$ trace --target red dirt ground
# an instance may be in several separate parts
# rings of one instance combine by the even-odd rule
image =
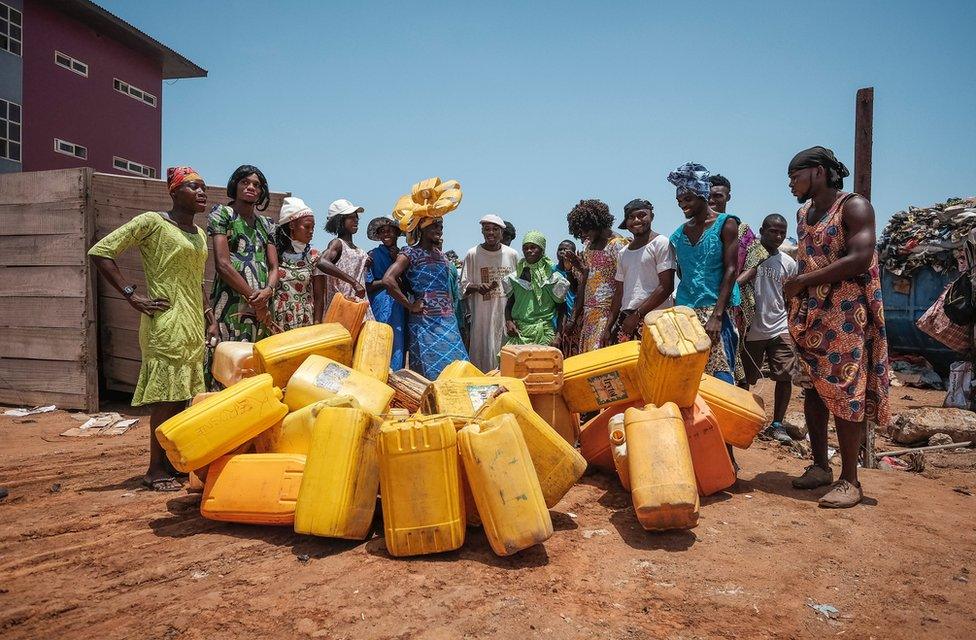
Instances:
[[[873,470],[862,473],[868,501],[852,511],[825,511],[816,507],[818,493],[794,491],[788,482],[805,464],[774,445],[760,442],[737,455],[743,469],[734,490],[704,499],[699,527],[689,532],[650,535],[637,525],[628,495],[608,475],[588,474],[552,512],[556,533],[547,543],[508,559],[493,556],[481,530],[469,529],[466,545],[456,552],[412,559],[391,559],[378,536],[364,543],[298,536],[288,529],[222,524],[199,517],[199,494],[155,494],[139,489],[147,455],[148,421],[120,437],[68,438],[57,435],[77,422],[60,412],[16,420],[0,416],[0,484],[11,492],[0,504],[0,635],[4,638],[523,638],[800,638],[834,636],[853,638],[976,638],[974,505],[976,489],[976,451],[928,456],[926,474]],[[893,388],[894,409],[941,403],[941,393]],[[839,617],[828,620],[807,604],[836,606]]]

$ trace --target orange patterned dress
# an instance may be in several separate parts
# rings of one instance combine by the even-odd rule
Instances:
[[[803,386],[815,388],[834,417],[857,423],[868,420],[885,427],[889,421],[888,391],[889,387],[889,363],[878,259],[875,252],[869,271],[854,278],[808,288],[790,302],[789,328],[806,375]],[[797,213],[798,244],[797,255],[798,274],[808,273],[825,267],[846,253],[847,231],[842,221],[843,206],[855,193],[841,193],[827,214],[815,224],[808,224],[807,215],[811,202],[804,205]]]

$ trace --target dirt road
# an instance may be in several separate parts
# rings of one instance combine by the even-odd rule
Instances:
[[[774,445],[759,443],[738,455],[743,471],[734,490],[703,500],[700,525],[693,531],[653,536],[638,527],[628,495],[609,476],[588,474],[552,512],[556,533],[547,543],[507,560],[493,556],[481,531],[469,529],[466,545],[457,552],[406,560],[389,558],[380,537],[361,543],[301,537],[284,528],[231,525],[201,519],[198,494],[154,494],[139,489],[147,451],[148,421],[123,436],[111,438],[64,438],[57,434],[76,423],[61,412],[33,417],[26,423],[0,417],[0,484],[11,492],[0,504],[0,635],[4,638],[564,638],[806,638],[844,635],[849,638],[976,638],[974,496],[954,491],[957,486],[976,494],[975,452],[933,457],[928,477],[894,471],[864,471],[867,504],[849,511],[820,511],[815,501],[819,494],[794,491],[788,480],[805,465]],[[835,606],[837,619],[826,617],[808,605]]]

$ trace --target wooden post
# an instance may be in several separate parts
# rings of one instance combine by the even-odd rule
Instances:
[[[870,200],[871,196],[872,155],[873,141],[873,113],[874,87],[860,88],[856,93],[855,108],[854,172],[854,191]],[[877,468],[877,459],[875,445],[875,434],[876,424],[867,420],[862,464],[866,468]]]

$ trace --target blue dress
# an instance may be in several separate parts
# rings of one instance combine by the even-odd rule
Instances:
[[[457,323],[451,286],[449,262],[441,251],[428,252],[418,247],[407,247],[400,252],[409,259],[409,266],[404,275],[414,295],[414,300],[423,300],[424,308],[422,314],[411,314],[408,321],[410,364],[411,369],[433,381],[445,366],[456,360],[468,360],[468,355],[464,347]]]
[[[407,312],[405,308],[394,299],[387,290],[383,289],[375,293],[369,295],[370,305],[375,320],[389,324],[393,330],[393,348],[391,358],[391,370],[398,370],[404,367],[406,347],[406,330]],[[367,285],[381,280],[394,261],[386,247],[382,245],[367,252],[372,261],[370,267],[366,270],[364,280]]]

